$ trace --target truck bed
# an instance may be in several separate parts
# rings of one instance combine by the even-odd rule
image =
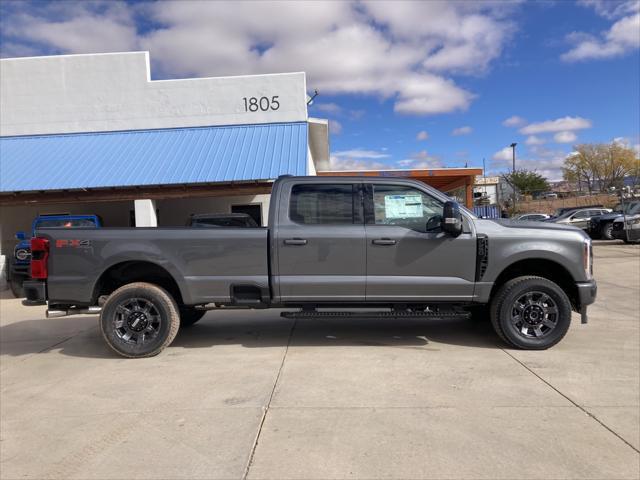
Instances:
[[[50,303],[88,304],[92,302],[97,285],[105,271],[114,271],[130,262],[147,262],[165,270],[177,281],[184,305],[231,301],[233,285],[254,286],[263,291],[269,292],[268,245],[268,228],[213,228],[199,229],[184,227],[172,228],[116,228],[63,230],[59,229],[42,229],[37,232],[38,236],[48,238],[50,242],[48,295]]]

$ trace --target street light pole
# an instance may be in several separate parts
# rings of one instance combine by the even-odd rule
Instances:
[[[517,195],[516,188],[514,183],[514,179],[516,170],[515,166],[516,160],[516,153],[515,149],[517,145],[516,141],[509,146],[512,148],[512,177],[513,199],[513,207],[514,215],[516,210]]]

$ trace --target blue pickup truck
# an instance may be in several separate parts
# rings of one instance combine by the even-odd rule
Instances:
[[[9,275],[9,282],[13,295],[19,298],[24,296],[23,281],[30,277],[30,265],[31,261],[30,238],[35,235],[36,229],[47,228],[101,228],[101,220],[95,215],[77,215],[57,214],[55,215],[41,215],[32,220],[31,237],[28,237],[25,232],[19,231],[14,235],[18,242],[14,249],[14,254],[10,262]]]

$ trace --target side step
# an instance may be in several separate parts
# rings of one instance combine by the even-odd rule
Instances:
[[[431,310],[421,311],[351,311],[313,311],[301,310],[299,311],[280,312],[282,317],[291,319],[316,318],[358,318],[375,319],[384,318],[388,319],[397,318],[420,318],[443,319],[469,319],[472,313],[461,310],[459,311],[451,310],[435,311]]]

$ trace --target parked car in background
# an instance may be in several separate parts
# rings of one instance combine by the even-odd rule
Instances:
[[[573,210],[568,212],[556,218],[549,220],[553,223],[571,225],[587,231],[591,217],[611,212],[611,209],[601,208],[581,208],[583,209]]]
[[[550,218],[550,215],[541,213],[527,213],[529,214],[524,214],[519,216],[515,218],[515,220],[524,221],[542,221],[546,220]]]
[[[555,213],[547,220],[551,221],[556,218],[560,217],[569,212],[584,209],[600,209],[605,207],[601,203],[596,205],[585,205],[577,207],[564,207],[556,209]]]
[[[614,239],[619,239],[625,241],[625,243],[640,243],[640,213],[633,215],[624,215],[617,218],[613,221],[612,230],[612,235]]]
[[[549,192],[545,192],[540,195],[539,198],[544,199],[556,199],[558,198],[558,194],[557,193]]]
[[[611,240],[614,239],[613,232],[613,226],[616,219],[621,217],[625,214],[629,216],[640,214],[640,200],[635,200],[616,205],[611,213],[595,216],[591,218],[588,230],[589,235],[593,238],[599,238],[607,240]]]
[[[256,227],[260,226],[256,222],[250,215],[243,213],[230,213],[228,214],[195,214],[190,216],[187,226],[204,228],[217,227]]]
[[[22,282],[30,277],[29,270],[31,261],[30,238],[34,236],[37,229],[46,228],[101,228],[101,220],[95,215],[77,215],[57,214],[55,215],[40,215],[33,220],[31,231],[29,236],[24,232],[20,231],[14,234],[19,243],[15,246],[13,256],[10,261],[9,272],[9,283],[12,293],[19,298],[24,296]]]

